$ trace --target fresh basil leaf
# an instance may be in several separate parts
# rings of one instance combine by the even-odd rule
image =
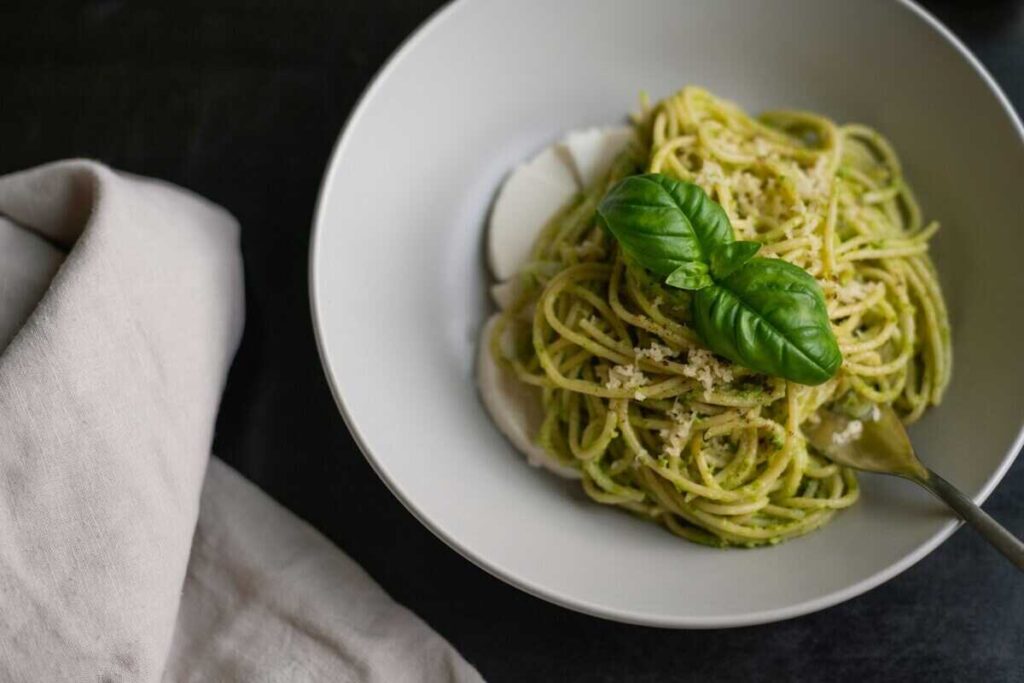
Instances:
[[[723,279],[727,277],[740,267],[753,258],[761,247],[761,243],[750,241],[735,241],[719,245],[710,254],[710,270],[715,279]]]
[[[711,285],[713,281],[707,265],[701,261],[690,261],[684,263],[667,276],[665,283],[673,287],[685,290],[698,290]]]
[[[798,266],[776,259],[754,258],[726,277],[694,294],[692,308],[695,329],[712,351],[753,370],[808,385],[821,384],[835,375],[842,362],[842,356],[830,325],[824,297],[815,279]]]
[[[598,206],[597,213],[599,221],[616,239],[621,247],[635,262],[659,276],[668,277],[685,264],[696,262],[704,264],[706,273],[711,253],[717,246],[734,240],[731,224],[723,209],[706,195],[700,187],[691,183],[681,182],[661,174],[647,174],[627,177],[612,187]],[[676,277],[677,281],[691,284],[703,282],[702,278],[693,279],[689,274],[697,271],[691,268]]]
[[[629,176],[612,187],[597,208],[598,222],[617,240],[627,261],[646,269],[675,289],[692,290],[690,310],[695,328],[711,350],[753,370],[806,384],[820,384],[835,375],[843,360],[829,322],[824,297],[815,279],[801,268],[779,260],[754,258],[761,245],[755,242],[736,242],[726,212],[696,185],[675,180],[660,174]]]

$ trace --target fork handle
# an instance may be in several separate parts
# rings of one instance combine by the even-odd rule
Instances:
[[[1014,564],[1020,570],[1024,571],[1024,543],[1017,538],[985,512],[968,497],[953,485],[931,470],[927,470],[928,478],[914,476],[913,479],[950,506],[962,519],[976,530]]]

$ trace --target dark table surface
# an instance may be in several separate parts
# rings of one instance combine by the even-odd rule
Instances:
[[[458,556],[418,523],[387,490],[360,455],[335,408],[314,346],[307,294],[307,252],[312,213],[320,179],[336,136],[357,98],[388,54],[440,4],[431,0],[187,0],[169,1],[0,2],[0,173],[62,158],[87,155],[128,171],[160,177],[192,189],[227,207],[240,221],[246,270],[247,326],[223,402],[213,450],[344,549],[391,593],[446,636],[488,679],[496,681],[571,680],[933,680],[1024,681],[1024,580],[1011,566],[969,530],[961,530],[925,560],[878,589],[829,610],[778,624],[724,631],[670,631],[616,624],[564,610],[511,588]],[[1019,110],[1024,107],[1024,2],[958,2],[931,0],[924,3],[975,51]],[[1024,462],[1018,462],[984,507],[1018,534],[1024,534]]]

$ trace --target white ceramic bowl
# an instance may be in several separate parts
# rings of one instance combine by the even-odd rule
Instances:
[[[772,621],[827,607],[874,587],[921,559],[954,531],[953,519],[912,484],[865,475],[863,500],[818,532],[776,547],[750,551],[709,549],[683,542],[658,527],[586,500],[574,486],[528,466],[494,428],[479,403],[472,376],[478,329],[488,309],[483,251],[485,218],[500,181],[513,165],[572,128],[622,121],[642,88],[658,99],[687,83],[699,84],[748,108],[795,107],[876,126],[894,141],[927,215],[944,223],[934,247],[954,325],[955,377],[945,403],[912,431],[926,462],[981,502],[1001,478],[1021,443],[1024,355],[1014,349],[1022,331],[1024,229],[1020,184],[1024,174],[1024,133],[1004,97],[973,57],[938,23],[911,5],[894,2],[700,0],[460,0],[435,16],[399,50],[368,89],[341,137],[323,183],[312,246],[311,293],[321,355],[342,415],[369,460],[397,497],[431,530],[478,565],[524,590],[572,608],[623,621],[678,627],[724,627]]]

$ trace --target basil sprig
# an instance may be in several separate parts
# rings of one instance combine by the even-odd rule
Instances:
[[[726,212],[695,184],[677,181],[659,173],[627,177],[611,188],[598,207],[598,221],[615,237],[628,258],[662,278],[667,285],[693,291],[691,307],[695,330],[712,351],[753,370],[808,385],[819,385],[834,376],[842,363],[842,356],[830,324],[823,294],[813,276],[797,266],[780,260],[755,257],[760,245],[756,242],[736,241]]]

